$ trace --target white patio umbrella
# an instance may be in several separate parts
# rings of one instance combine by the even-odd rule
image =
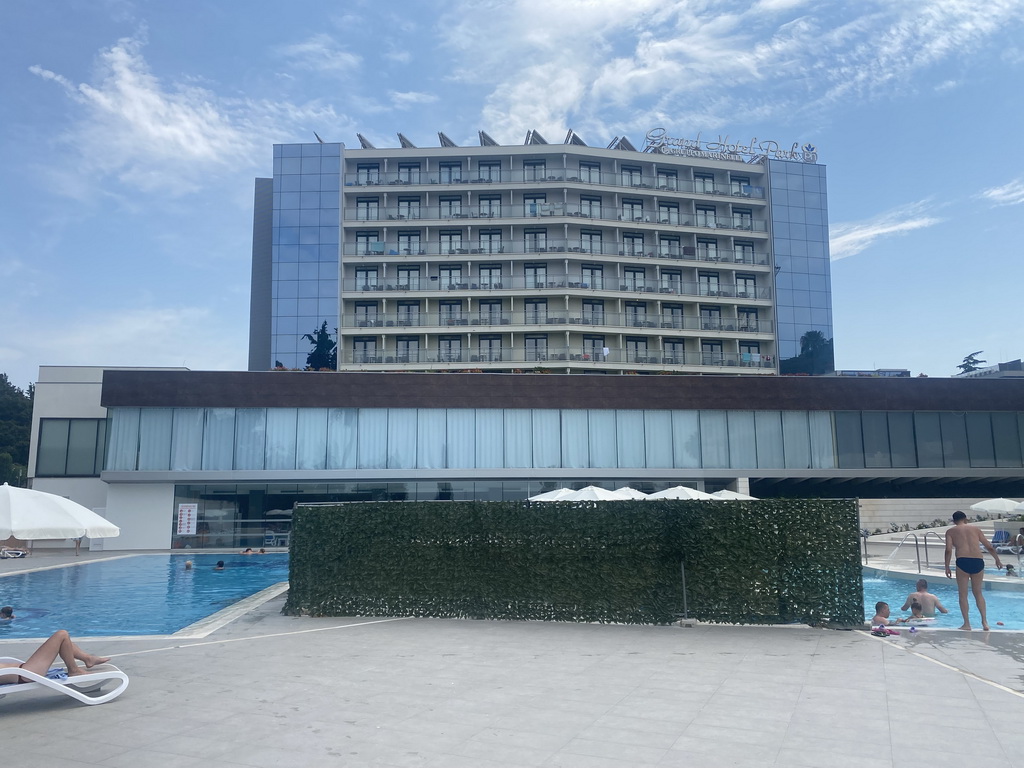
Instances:
[[[85,536],[92,538],[117,537],[121,530],[104,518],[81,505],[63,497],[31,489],[12,487],[5,483],[0,488],[0,541],[12,537],[23,540],[61,539]]]
[[[615,489],[615,493],[620,494],[627,499],[634,499],[639,500],[648,498],[646,494],[628,486]]]
[[[647,495],[647,500],[672,499],[679,500],[684,499],[707,500],[713,500],[717,499],[713,495],[683,486],[677,486]]]
[[[1017,510],[1019,511],[1024,504],[1019,504],[1014,500],[1003,498],[995,498],[979,502],[970,506],[971,510],[988,514],[1001,513],[1009,513]]]
[[[528,498],[528,501],[536,501],[545,502],[562,500],[565,496],[570,495],[575,492],[571,489],[567,488],[560,488],[534,495]]]
[[[616,491],[611,491],[606,489],[591,485],[570,493],[559,499],[559,501],[599,501],[628,500],[629,497],[623,495]]]
[[[715,499],[724,500],[759,500],[758,498],[750,495],[741,493],[727,489],[724,489],[711,494]]]

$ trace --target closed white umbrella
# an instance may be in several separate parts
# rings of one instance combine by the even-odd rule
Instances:
[[[95,538],[117,537],[121,530],[104,518],[78,503],[60,496],[30,489],[12,487],[5,483],[0,488],[0,541],[12,536],[18,539],[29,540],[76,538],[84,536]]]
[[[677,486],[647,495],[648,500],[670,499],[679,500],[683,499],[704,500],[713,500],[717,499],[713,495],[683,486]]]
[[[612,491],[595,486],[588,486],[562,497],[559,501],[603,501],[626,500],[629,498],[616,491]]]
[[[724,489],[710,494],[715,498],[721,500],[759,500],[758,498],[749,495],[726,489]]]
[[[566,496],[575,492],[571,489],[567,488],[559,488],[551,491],[545,492],[529,497],[527,501],[538,501],[542,502],[553,501],[557,501],[562,499]]]
[[[615,493],[622,495],[625,499],[634,499],[639,500],[647,498],[647,494],[627,486],[615,489]]]
[[[979,502],[970,506],[970,510],[990,514],[1009,513],[1019,509],[1022,505],[1013,500],[1004,498],[995,498]]]

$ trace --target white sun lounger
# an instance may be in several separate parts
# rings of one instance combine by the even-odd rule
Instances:
[[[0,683],[0,698],[12,693],[40,689],[49,689],[69,696],[87,705],[94,705],[108,702],[120,695],[128,686],[129,678],[115,666],[103,663],[92,668],[85,675],[78,675],[61,680],[55,680],[24,669],[17,669],[17,675],[32,681],[27,683]],[[102,686],[112,681],[117,681],[117,686],[106,693],[95,695]],[[0,657],[0,663],[23,664],[22,660],[11,657]]]
[[[28,551],[24,550],[5,547],[0,547],[0,559],[19,558],[27,557]]]

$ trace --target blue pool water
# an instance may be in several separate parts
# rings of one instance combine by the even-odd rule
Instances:
[[[14,606],[16,619],[0,622],[0,639],[24,637],[45,637],[62,628],[76,636],[171,634],[267,587],[288,579],[288,554],[282,553],[251,556],[191,553],[186,555],[144,555],[89,562],[67,567],[0,577],[0,605]],[[226,563],[225,571],[213,571],[214,564],[222,558]],[[190,558],[194,564],[193,570],[185,570],[184,564]]]
[[[873,618],[876,601],[889,602],[892,619],[910,615],[909,610],[905,612],[899,610],[910,593],[916,590],[916,579],[910,580],[864,576],[864,598],[865,622]],[[984,589],[989,626],[994,630],[1001,629],[1024,630],[1024,578],[1019,589]],[[935,622],[924,622],[919,628],[932,627],[950,629],[957,629],[962,623],[955,580],[928,576],[929,591],[936,595],[948,610],[948,614],[936,614]],[[980,628],[980,617],[975,606],[972,595],[970,599],[971,623],[973,627]],[[997,574],[996,570],[988,569],[985,577]],[[999,621],[1003,622],[1003,626],[996,626]]]

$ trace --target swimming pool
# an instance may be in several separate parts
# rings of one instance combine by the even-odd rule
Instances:
[[[910,615],[909,611],[904,612],[899,610],[909,594],[915,591],[917,576],[909,580],[891,577],[882,578],[864,574],[864,600],[865,622],[873,618],[876,601],[889,602],[892,619]],[[984,591],[989,625],[993,630],[1004,629],[1024,630],[1024,578],[1020,589],[988,589]],[[931,592],[936,595],[948,610],[948,614],[936,614],[935,622],[924,622],[918,628],[936,628],[955,629],[962,625],[962,617],[959,609],[958,594],[955,580],[925,575]],[[971,596],[971,625],[980,629],[980,617]],[[996,571],[987,568],[986,575],[996,575]],[[1003,626],[996,626],[999,621],[1003,622]]]
[[[45,637],[61,627],[76,636],[171,634],[271,585],[288,580],[288,554],[280,553],[252,556],[191,553],[187,555],[141,555],[83,563],[66,567],[0,576],[0,605],[14,606],[16,619],[0,622],[0,638]],[[213,571],[213,565],[223,558],[226,566],[224,571]],[[193,570],[185,570],[184,562],[190,559],[194,564]]]

